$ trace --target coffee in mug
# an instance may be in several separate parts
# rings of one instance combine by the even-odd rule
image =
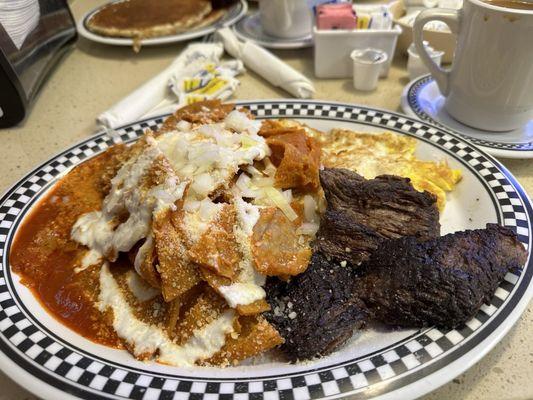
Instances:
[[[485,0],[484,2],[491,5],[507,8],[511,8],[525,10],[533,10],[533,2],[513,0]]]
[[[488,131],[505,131],[515,129],[525,125],[533,116],[533,5],[523,0],[465,0],[462,10],[440,9],[430,9],[422,11],[415,21],[413,32],[414,41],[420,57],[431,73],[445,99],[445,110],[455,119],[469,126]],[[452,68],[447,70],[435,65],[425,50],[423,44],[423,26],[431,20],[438,20],[446,23],[457,37],[457,43]]]

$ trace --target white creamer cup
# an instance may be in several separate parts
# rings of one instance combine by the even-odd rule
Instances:
[[[350,55],[353,62],[353,80],[354,88],[363,91],[371,91],[376,88],[378,79],[383,66],[388,61],[388,54],[381,50],[372,48],[367,48],[362,50],[354,50]]]

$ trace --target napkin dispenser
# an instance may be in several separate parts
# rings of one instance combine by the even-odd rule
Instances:
[[[77,38],[75,23],[69,8],[65,0],[0,0],[0,128],[14,126],[24,119],[42,84],[47,75],[62,54]]]

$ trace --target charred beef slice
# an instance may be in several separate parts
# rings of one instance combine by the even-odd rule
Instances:
[[[455,327],[469,320],[484,302],[489,300],[508,270],[522,267],[528,255],[512,230],[489,223],[486,229],[471,230],[438,237],[440,228],[435,197],[427,192],[421,193],[413,189],[408,179],[391,176],[381,176],[369,181],[353,172],[341,169],[326,169],[319,173],[327,202],[327,208],[314,244],[314,252],[307,270],[288,282],[272,277],[268,279],[266,287],[267,299],[272,308],[266,315],[285,340],[282,349],[291,360],[305,359],[330,353],[342,344],[368,320],[376,319],[388,325],[417,328],[428,325]]]
[[[321,220],[320,226],[314,248],[339,262],[345,260],[355,266],[366,260],[383,240],[398,238],[404,236],[412,236],[422,240],[436,238],[440,233],[439,214],[436,203],[436,197],[428,192],[418,192],[412,186],[409,179],[385,174],[369,181],[351,170],[332,168],[326,168],[320,172],[320,179],[327,203],[327,209]]]
[[[458,326],[473,317],[482,304],[490,300],[499,284],[507,272],[513,269],[523,267],[527,258],[527,252],[512,230],[495,224],[488,224],[486,229],[470,230],[450,234],[431,240],[422,242],[411,236],[383,242],[367,261],[358,268],[362,277],[357,280],[355,294],[364,301],[373,317],[388,325],[416,328],[429,325],[451,328]]]
[[[314,252],[308,269],[287,283],[276,278],[269,278],[266,289],[268,301],[273,309],[266,314],[267,319],[276,327],[285,340],[282,350],[293,360],[328,354],[346,341],[354,331],[362,326],[367,316],[366,307],[355,294],[356,271],[350,266],[358,265],[371,254],[382,241],[407,235],[426,240],[438,236],[440,231],[439,216],[435,197],[429,193],[416,191],[407,179],[394,176],[382,176],[368,181],[351,170],[339,169],[325,169],[320,172],[321,183],[327,200],[327,210],[321,221],[320,228],[314,244]]]
[[[267,320],[275,326],[285,340],[281,348],[291,360],[305,359],[327,354],[331,352],[350,338],[354,330],[362,326],[366,317],[366,313],[361,302],[354,295],[354,272],[352,268],[328,261],[324,254],[314,253],[311,259],[308,269],[303,273],[286,282],[274,277],[269,278],[266,285],[267,299],[272,309],[265,314]]]

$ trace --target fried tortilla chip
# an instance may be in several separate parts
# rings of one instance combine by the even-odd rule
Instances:
[[[259,219],[253,229],[252,240],[252,253],[257,271],[264,275],[271,276],[280,276],[297,275],[305,271],[309,262],[311,254],[311,249],[309,245],[309,239],[296,233],[296,231],[300,224],[302,218],[299,218],[294,221],[289,221],[282,211],[277,208],[271,207],[261,209]]]
[[[181,220],[180,215],[183,215],[183,210],[179,210],[155,214],[153,222],[153,231],[158,260],[158,264],[157,269],[160,274],[161,278],[162,293],[165,301],[170,302],[184,293],[200,282],[200,275],[196,266],[189,258],[186,243],[186,234],[180,225],[172,222]]]
[[[240,333],[231,335],[226,338],[226,342],[222,349],[203,363],[207,365],[225,365],[236,364],[240,361],[253,356],[257,355],[275,347],[283,343],[283,339],[274,327],[267,322],[262,316],[256,316],[252,317],[240,317],[238,321],[241,327]]]
[[[227,307],[225,302],[213,289],[208,286],[203,286],[203,291],[190,308],[185,312],[183,317],[178,323],[176,327],[176,340],[178,344],[184,344],[192,336],[194,331],[202,328],[216,319]]]
[[[159,134],[175,130],[176,126],[179,121],[186,121],[190,123],[200,124],[215,123],[223,121],[226,117],[235,107],[233,104],[224,104],[219,100],[207,100],[188,105],[179,109],[172,115],[167,118],[157,132]]]
[[[181,296],[173,300],[168,304],[167,315],[167,330],[170,334],[170,332],[174,332],[174,328],[175,328],[180,315],[181,305],[182,307],[182,301]]]
[[[209,269],[200,267],[201,275],[204,280],[208,283],[210,287],[214,289],[218,294],[222,295],[219,288],[223,286],[228,286],[235,282],[225,277],[218,275]],[[270,310],[269,304],[263,299],[254,302],[250,304],[244,305],[237,305],[236,310],[239,315],[255,315]]]
[[[157,288],[161,288],[161,279],[159,271],[157,269],[158,259],[153,235],[149,234],[144,241],[137,244],[129,253],[135,255],[133,260],[136,271],[152,286]],[[152,188],[165,183],[169,178],[176,179],[175,173],[172,167],[168,161],[164,156],[159,155],[152,163],[147,173],[140,179],[139,186],[142,192],[148,192]],[[165,211],[164,216],[154,216],[154,220],[157,219],[160,221],[168,214]]]
[[[265,138],[269,138],[269,137],[278,135],[286,132],[292,128],[298,129],[300,127],[298,123],[290,124],[283,123],[286,121],[292,121],[290,120],[278,120],[268,119],[263,121],[259,133],[259,135]]]
[[[172,338],[176,337],[178,322],[182,321],[185,314],[195,305],[199,298],[205,291],[207,286],[204,282],[200,282],[200,283],[169,303],[168,302],[166,321],[167,334]]]
[[[236,308],[238,314],[245,316],[257,315],[270,310],[270,306],[265,299],[260,299],[250,304],[244,305],[238,305]]]
[[[262,127],[260,134],[266,137],[266,141],[272,152],[271,159],[273,163],[277,168],[275,176],[275,186],[284,189],[295,188],[305,190],[316,190],[319,186],[319,180],[318,173],[320,165],[320,147],[317,141],[307,135],[304,129],[296,128],[274,128],[269,130]]]
[[[209,285],[209,286],[219,293],[218,288],[222,286],[226,286],[231,284],[232,280],[226,277],[217,274],[211,270],[203,267],[199,267],[200,272],[202,279],[206,281]]]
[[[131,279],[131,275],[138,276],[135,272],[128,268],[125,263],[119,262],[112,265],[110,270],[122,295],[126,300],[136,318],[145,323],[150,324],[158,324],[169,312],[169,304],[164,302],[161,295],[157,294],[148,298],[143,297],[145,288],[149,288],[149,286],[144,286],[142,281],[132,284],[135,280]],[[151,287],[149,290],[152,291]]]
[[[210,225],[206,232],[202,235],[199,241],[189,250],[188,254],[192,261],[214,272],[219,275],[230,279],[234,278],[237,272],[237,268],[241,257],[233,230],[236,223],[236,212],[233,206],[229,204],[225,204],[214,221]]]

